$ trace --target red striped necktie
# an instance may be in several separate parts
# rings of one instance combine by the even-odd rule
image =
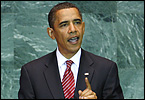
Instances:
[[[71,70],[71,66],[73,62],[74,61],[68,60],[66,61],[67,67],[64,74],[62,81],[62,84],[65,98],[69,99],[74,97],[75,85],[75,83],[73,73]]]

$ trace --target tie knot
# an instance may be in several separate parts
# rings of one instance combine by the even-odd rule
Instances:
[[[67,67],[71,67],[71,66],[73,62],[72,60],[68,60],[66,61]]]

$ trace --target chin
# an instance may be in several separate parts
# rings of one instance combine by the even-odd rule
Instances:
[[[81,48],[79,47],[73,47],[71,49],[70,47],[70,51],[73,53],[75,53]]]

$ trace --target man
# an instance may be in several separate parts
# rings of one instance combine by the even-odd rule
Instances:
[[[18,95],[20,99],[62,99],[66,98],[71,99],[69,98],[80,99],[124,99],[123,95],[122,90],[120,86],[117,67],[116,63],[105,58],[100,57],[86,51],[81,48],[82,41],[85,30],[85,24],[82,20],[82,15],[78,8],[74,5],[70,3],[65,2],[57,5],[52,8],[48,16],[49,26],[50,26],[47,30],[48,34],[52,39],[56,39],[58,47],[55,51],[40,58],[30,62],[26,64],[22,67],[20,81],[20,89]],[[71,79],[69,78],[65,81],[66,76],[71,77]],[[66,62],[68,61],[72,61],[71,64]],[[69,76],[70,74],[65,74],[71,72],[71,76]],[[69,72],[66,71],[69,70]]]

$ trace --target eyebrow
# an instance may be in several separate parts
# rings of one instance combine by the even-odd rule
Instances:
[[[59,23],[59,26],[64,23],[68,23],[70,21],[61,21],[63,22]],[[81,19],[75,19],[72,21],[81,21]]]
[[[74,21],[81,21],[81,19],[74,19]]]
[[[64,23],[68,23],[68,21],[64,21],[60,23],[58,24],[60,25]]]

